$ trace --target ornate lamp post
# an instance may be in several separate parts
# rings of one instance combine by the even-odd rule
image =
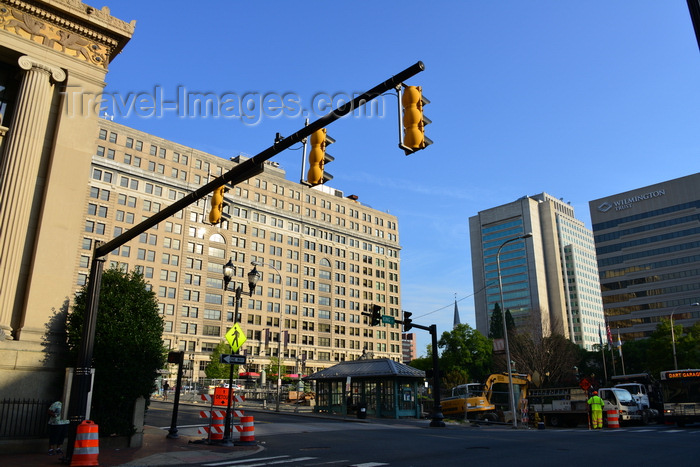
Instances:
[[[225,422],[225,426],[222,444],[228,445],[232,445],[231,434],[231,423],[232,419],[231,414],[232,390],[233,380],[234,365],[230,363],[229,386],[228,384],[229,392]],[[224,291],[228,291],[228,286],[234,274],[235,268],[230,258],[223,269],[224,279]],[[241,299],[242,289],[239,284],[234,290],[235,296],[233,324],[237,323],[240,299]],[[251,297],[259,277],[259,273],[254,269],[248,273],[249,291]]]

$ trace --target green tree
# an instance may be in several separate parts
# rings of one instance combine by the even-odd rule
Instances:
[[[432,361],[432,345],[428,344],[426,347],[426,352],[425,356],[418,357],[412,360],[409,365],[410,366],[420,370],[426,371],[432,369],[433,364]]]
[[[438,348],[442,349],[440,360],[440,370],[443,375],[448,375],[454,372],[458,372],[459,378],[466,379],[470,378],[475,381],[483,381],[490,372],[492,355],[492,341],[466,324],[458,324],[452,331],[444,332],[438,342]]]
[[[115,268],[103,272],[95,330],[93,361],[95,372],[92,401],[91,417],[100,427],[100,431],[107,434],[130,435],[134,433],[132,418],[135,401],[140,395],[148,401],[154,389],[158,370],[164,367],[166,360],[166,351],[162,345],[163,321],[160,315],[155,293],[147,289],[147,285],[142,275],[135,272],[125,273]],[[71,359],[75,363],[82,339],[82,329],[85,318],[88,284],[76,294],[71,313],[67,318],[67,340]]]
[[[488,337],[492,339],[498,339],[503,338],[503,315],[499,304],[495,302],[490,322],[489,333]]]
[[[231,354],[231,348],[227,341],[221,341],[211,353],[210,360],[205,369],[205,374],[207,378],[216,379],[228,379],[230,375],[230,365],[228,364],[220,363],[220,355],[225,354]],[[237,364],[234,369],[234,377],[238,377],[237,370]]]

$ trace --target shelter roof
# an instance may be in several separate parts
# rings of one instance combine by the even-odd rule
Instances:
[[[311,380],[331,380],[346,379],[347,377],[358,378],[393,377],[425,378],[425,372],[401,363],[388,359],[361,359],[357,360],[341,362],[331,367],[324,369],[309,376],[304,379]]]

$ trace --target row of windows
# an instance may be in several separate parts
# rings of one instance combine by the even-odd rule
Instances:
[[[319,205],[323,208],[336,211],[341,214],[345,214],[345,206],[322,198],[318,204],[316,196],[307,193],[305,203],[313,205]],[[384,226],[385,220],[378,216],[350,208],[349,216],[357,219],[361,217],[363,221],[373,223],[379,226]],[[98,138],[102,140],[107,140],[111,143],[117,143],[118,135],[114,132],[109,132],[105,129],[100,129]],[[149,154],[163,159],[167,157],[167,149],[151,144]],[[142,151],[144,142],[127,137],[125,143],[125,147]],[[115,149],[107,149],[102,146],[98,146],[97,155],[111,159],[115,158]],[[188,156],[172,150],[172,161],[178,163],[188,165]],[[210,163],[196,158],[194,168],[210,173],[211,167]],[[165,169],[164,165],[149,161],[148,171],[164,174]],[[141,158],[126,154],[124,162],[137,167],[141,167]],[[186,172],[173,167],[171,176],[185,180],[187,176]],[[260,179],[255,179],[255,186],[262,189],[267,190],[268,182]],[[284,196],[284,186],[273,184],[273,192]],[[397,230],[397,222],[388,220],[386,222],[388,230]],[[289,190],[292,199],[299,199],[299,191]],[[219,177],[223,172],[222,167],[217,166],[214,175]],[[256,201],[268,203],[266,199],[262,200],[261,195],[256,193]],[[196,184],[202,183],[202,179],[197,175],[195,180]],[[241,192],[236,194],[240,196]]]
[[[694,228],[678,231],[670,232],[663,234],[618,243],[602,247],[596,249],[598,255],[603,255],[619,251],[625,249],[669,240],[679,238],[700,234],[700,227]]]
[[[659,261],[616,269],[600,272],[601,280],[614,278],[637,272],[649,271],[661,268],[676,266],[684,264],[694,263],[700,261],[700,255],[693,255],[685,257]]]
[[[668,294],[691,291],[700,289],[700,283],[692,283],[688,284],[684,284],[655,289],[631,291],[622,294],[603,296],[603,303],[607,305],[608,304],[623,302],[635,299]]]
[[[696,248],[700,247],[700,241],[696,241],[683,244],[676,245],[638,252],[603,259],[599,259],[599,267],[602,268],[636,259],[659,255],[664,255]]]
[[[250,219],[258,223],[267,224],[268,220],[265,214],[236,206],[232,208],[227,203],[224,207],[224,213],[243,219]],[[335,234],[321,229],[305,226],[304,230],[306,234],[328,239],[345,245],[347,238],[343,235]],[[363,242],[350,238],[349,246],[360,248],[380,254],[385,254],[385,247],[367,242]],[[114,176],[112,172],[97,168],[93,168],[93,179],[112,183]],[[119,185],[132,190],[138,190],[141,182],[134,177],[120,176]],[[163,196],[164,187],[148,182],[144,182],[144,192],[158,196]],[[167,198],[174,201],[183,198],[186,193],[172,189],[168,189]],[[160,203],[154,203],[149,200],[144,200],[144,209],[155,212],[160,211]],[[272,217],[269,223],[275,227],[284,228],[284,220]],[[299,224],[289,222],[288,229],[292,231],[299,231]],[[380,238],[384,236],[384,231],[375,230],[374,235]],[[192,212],[190,216],[196,216],[193,221],[197,221],[197,216],[203,216],[202,212]],[[390,256],[398,257],[398,251],[391,249],[389,251]],[[200,200],[195,204],[198,206],[206,204],[204,200]],[[105,200],[109,200],[109,190],[104,190],[106,196]],[[91,192],[99,192],[100,188],[92,187]],[[135,206],[135,198],[132,198]]]
[[[631,286],[635,286],[663,281],[675,280],[684,278],[697,276],[700,275],[700,269],[690,269],[692,270],[675,271],[677,272],[662,274],[658,274],[628,280],[613,282],[609,282],[601,285],[602,291],[610,291],[624,289]]]
[[[698,214],[691,215],[675,218],[649,224],[645,224],[643,225],[595,236],[595,243],[601,243],[613,240],[629,235],[678,225],[691,222],[697,222],[699,219]]]

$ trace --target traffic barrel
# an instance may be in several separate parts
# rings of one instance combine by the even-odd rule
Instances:
[[[236,427],[240,434],[240,441],[234,444],[243,445],[255,445],[255,440],[254,417],[250,416],[241,417],[241,425]]]
[[[223,440],[224,428],[224,411],[218,410],[214,410],[212,413],[212,418],[210,436],[211,441],[219,441]]]
[[[609,410],[606,412],[607,420],[607,424],[608,428],[618,428],[620,427],[619,422],[619,414],[617,410]]]
[[[99,438],[98,425],[89,420],[84,420],[77,428],[73,454],[71,458],[71,466],[95,466],[99,465],[98,459],[99,451]]]

